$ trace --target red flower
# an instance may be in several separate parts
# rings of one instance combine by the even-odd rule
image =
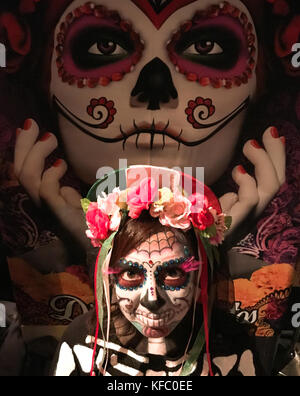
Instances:
[[[212,99],[205,99],[201,97],[197,97],[195,100],[191,100],[188,102],[188,106],[185,111],[188,117],[187,118],[188,122],[192,124],[195,129],[197,129],[201,128],[201,124],[196,120],[199,118],[199,122],[201,120],[206,120],[212,116],[215,112],[215,107],[212,103]],[[198,112],[198,114],[195,113]]]
[[[100,210],[97,203],[91,203],[86,214],[86,218],[89,229],[87,232],[87,236],[91,239],[97,241],[103,241],[109,237],[109,231],[110,221],[109,217]]]
[[[1,14],[0,15],[0,42],[5,45],[6,51],[6,66],[3,70],[8,73],[15,73],[20,67],[25,58],[25,56],[29,54],[31,47],[31,33],[28,26],[25,22],[21,20],[11,13],[6,12]]]
[[[192,222],[194,226],[195,227],[202,231],[203,231],[214,224],[215,220],[212,214],[209,210],[208,207],[208,203],[206,197],[203,196],[199,194],[194,194],[189,197],[189,199],[192,204],[192,208],[191,210],[192,212],[190,216]]]
[[[195,227],[202,231],[206,230],[208,228],[214,224],[214,218],[212,214],[211,214],[209,210],[204,210],[198,213],[192,213],[191,216],[191,220],[194,226]]]

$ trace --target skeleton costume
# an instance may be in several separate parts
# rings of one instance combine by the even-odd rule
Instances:
[[[107,176],[95,184],[82,204],[86,214],[88,229],[87,234],[94,247],[100,248],[95,267],[95,290],[96,312],[90,312],[74,321],[61,341],[53,366],[53,375],[58,376],[173,376],[242,375],[249,376],[262,375],[259,363],[253,354],[250,339],[245,326],[237,323],[228,306],[229,281],[225,262],[222,269],[218,267],[221,263],[217,246],[221,244],[231,220],[223,214],[218,201],[210,189],[192,177],[170,169],[142,166],[134,166]],[[132,235],[125,241],[124,236],[134,223],[133,232],[138,234],[141,227],[145,234],[139,243],[129,247]],[[215,281],[218,271],[223,274],[220,288]],[[209,287],[214,278],[215,288]]]

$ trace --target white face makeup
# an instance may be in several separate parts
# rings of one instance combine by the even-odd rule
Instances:
[[[171,166],[188,167],[205,167],[206,184],[212,184],[222,175],[231,160],[241,129],[248,105],[256,90],[257,39],[252,18],[244,4],[238,0],[231,0],[230,5],[216,0],[186,1],[184,6],[176,6],[176,0],[172,2],[167,1],[168,17],[161,19],[161,13],[151,11],[150,1],[112,0],[97,0],[90,9],[79,11],[84,1],[76,0],[66,9],[55,30],[55,50],[53,54],[50,93],[57,109],[61,134],[69,160],[79,177],[91,184],[99,167],[108,166],[118,168],[120,158],[128,160],[128,165],[143,164],[158,166]],[[141,4],[149,8],[143,10]]]
[[[118,268],[119,273],[114,276],[116,294],[121,312],[143,335],[149,338],[163,338],[169,335],[182,320],[190,309],[195,296],[195,283],[199,271],[188,272],[185,268],[184,264],[191,256],[187,248],[177,240],[173,232],[169,231],[165,233],[160,233],[154,235],[125,257],[121,259]]]

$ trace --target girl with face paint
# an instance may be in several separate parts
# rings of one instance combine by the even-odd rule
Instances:
[[[235,331],[235,346],[222,342],[223,363],[219,363],[215,341],[209,336],[210,316],[208,309],[208,295],[212,306],[214,291],[209,279],[216,279],[211,246],[220,244],[227,229],[227,220],[221,212],[218,200],[205,185],[203,195],[195,193],[188,198],[180,197],[177,184],[171,189],[155,186],[154,178],[141,180],[139,188],[129,186],[126,190],[126,201],[120,201],[125,192],[117,189],[101,198],[101,180],[89,194],[89,199],[93,197],[97,186],[98,202],[83,201],[89,229],[86,233],[94,245],[100,247],[95,269],[96,310],[73,324],[61,343],[54,362],[53,375],[88,375],[88,362],[91,366],[90,375],[168,376],[189,375],[257,375],[261,373],[254,358],[243,326],[234,325],[233,315],[223,311],[222,317],[227,319],[222,322],[224,335],[227,326],[231,323],[230,332]],[[93,322],[95,337],[91,336],[88,321]],[[233,360],[225,354],[230,350],[231,354],[239,351]],[[122,218],[116,227],[115,221],[120,210]],[[228,280],[223,277],[223,299],[227,290],[224,286]],[[128,182],[132,167],[125,171]],[[96,316],[98,323],[91,319],[92,314]],[[112,202],[116,202],[116,208],[112,209]],[[145,203],[140,197],[148,197]],[[211,257],[209,266],[207,256]],[[147,185],[151,191],[145,189]],[[111,214],[105,219],[107,213]],[[225,267],[223,262],[223,275]]]

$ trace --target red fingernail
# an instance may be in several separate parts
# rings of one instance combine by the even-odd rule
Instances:
[[[23,130],[24,129],[26,131],[30,129],[32,126],[32,121],[31,119],[27,119],[24,124]]]
[[[57,159],[53,165],[53,167],[58,167],[62,164],[62,160],[60,159],[58,159],[58,161]]]
[[[272,127],[270,131],[273,138],[279,138],[279,133],[276,127]]]
[[[20,134],[22,130],[19,128],[16,130],[16,136],[18,137]]]
[[[43,142],[47,140],[51,137],[51,134],[47,132],[48,133],[46,133],[39,139],[42,143]]]
[[[280,138],[283,144],[286,145],[286,138],[283,136]]]
[[[238,168],[239,172],[243,174],[246,174],[247,173],[243,166],[241,165],[239,165]]]
[[[261,149],[261,147],[259,143],[255,140],[252,140],[251,142],[252,146],[258,149]]]

